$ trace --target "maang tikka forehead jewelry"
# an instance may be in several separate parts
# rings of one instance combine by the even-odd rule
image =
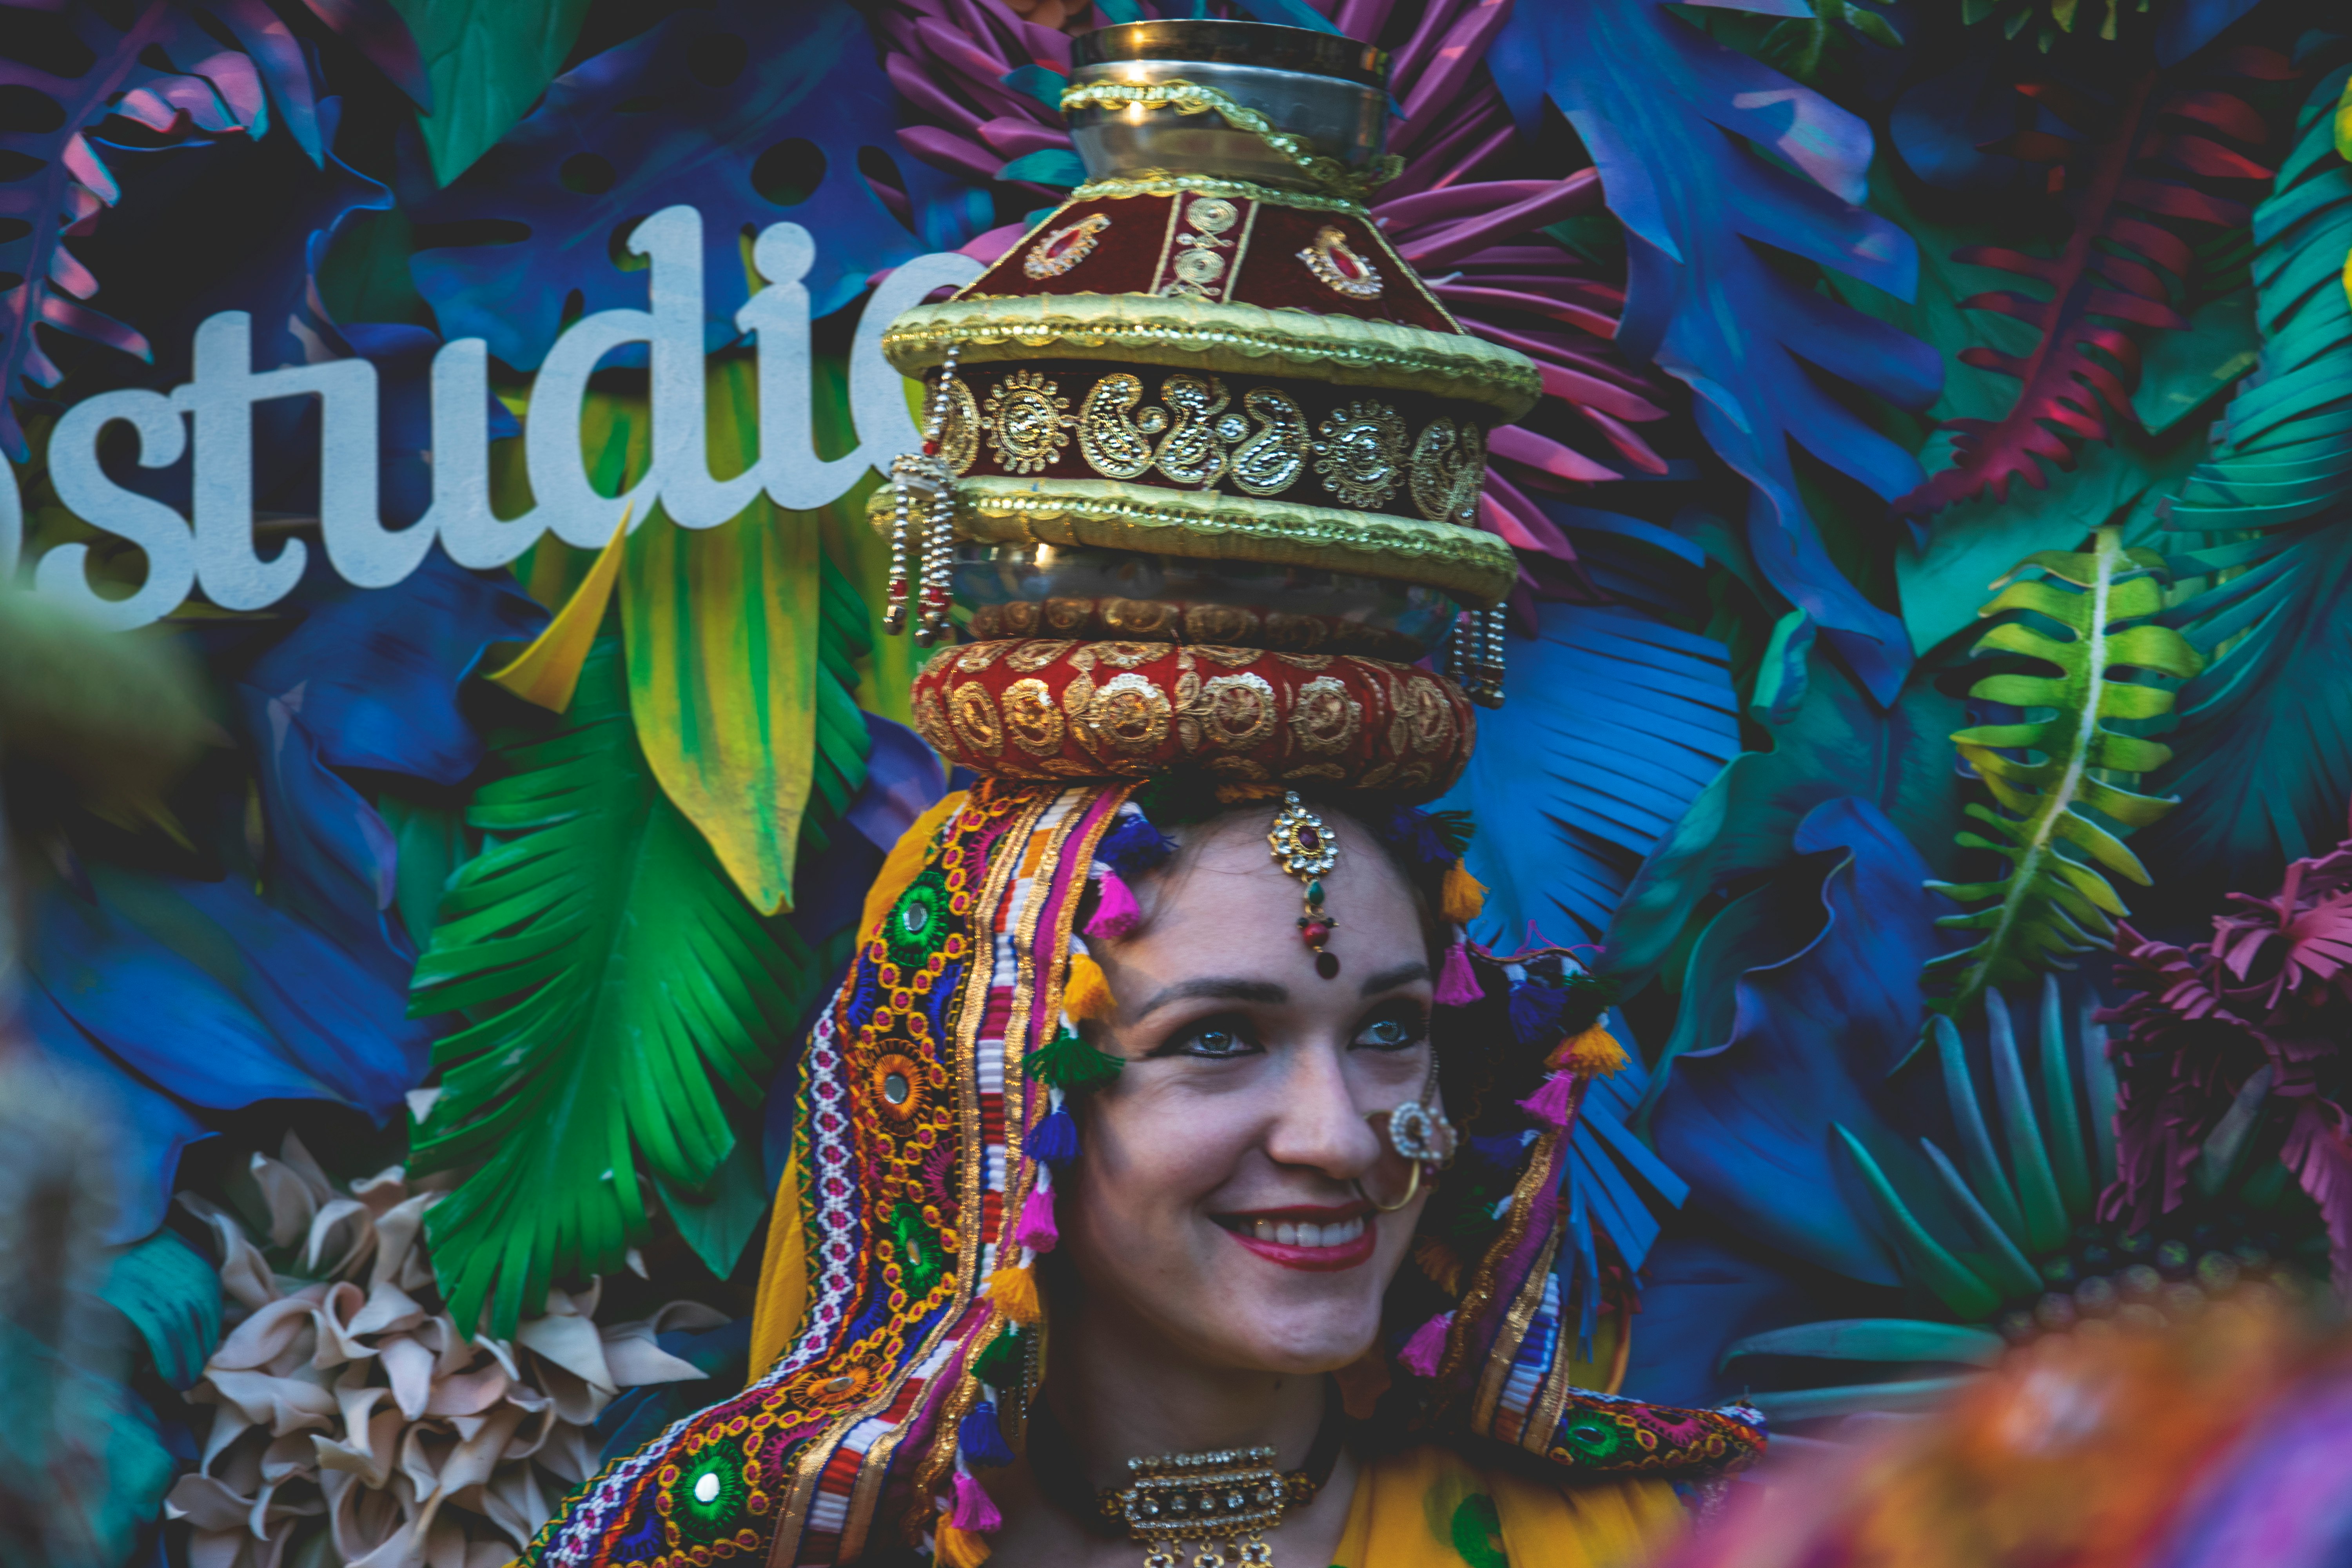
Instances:
[[[1273,857],[1285,871],[1305,882],[1302,912],[1296,922],[1301,938],[1314,953],[1318,974],[1328,980],[1339,974],[1339,959],[1325,948],[1337,919],[1327,912],[1321,879],[1337,867],[1339,846],[1327,823],[1303,803],[1296,791],[1289,791],[1269,830],[1268,842]]]

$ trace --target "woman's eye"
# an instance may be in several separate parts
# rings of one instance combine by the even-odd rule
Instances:
[[[1418,1021],[1396,1016],[1375,1018],[1360,1030],[1354,1042],[1355,1046],[1372,1049],[1392,1051],[1405,1049],[1418,1044],[1423,1037],[1423,1029]]]
[[[1258,1048],[1258,1043],[1244,1025],[1233,1020],[1209,1020],[1195,1025],[1173,1036],[1155,1055],[1173,1054],[1209,1058],[1224,1058],[1254,1054]]]

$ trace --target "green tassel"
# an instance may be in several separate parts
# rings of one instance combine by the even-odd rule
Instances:
[[[1028,1076],[1072,1092],[1103,1086],[1116,1079],[1123,1068],[1124,1059],[1100,1052],[1073,1033],[1063,1031],[1045,1047],[1024,1057],[1021,1066]]]
[[[978,1381],[993,1389],[1007,1391],[1018,1389],[1025,1372],[1026,1342],[1022,1336],[1009,1331],[996,1337],[973,1361],[971,1370]]]

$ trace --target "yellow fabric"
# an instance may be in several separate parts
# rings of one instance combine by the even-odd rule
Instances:
[[[868,939],[878,922],[921,870],[925,852],[942,824],[965,802],[966,791],[954,791],[946,795],[908,827],[888,854],[864,901],[857,929],[861,942]]]
[[[796,1157],[789,1159],[779,1183],[772,1210],[752,1321],[750,1378],[754,1383],[771,1368],[795,1334],[808,1300],[806,1248],[800,1214],[800,1180]]]
[[[796,1159],[789,1160],[778,1185],[772,1212],[752,1321],[750,1377],[756,1382],[783,1352],[797,1331],[808,1300],[806,1246],[800,1215],[800,1181]],[[865,900],[858,927],[861,937],[869,932],[920,870],[924,852],[944,820],[964,802],[965,791],[950,793],[911,825],[890,851]]]
[[[1333,1568],[1632,1568],[1651,1561],[1680,1535],[1684,1514],[1668,1484],[1652,1479],[1556,1486],[1473,1467],[1443,1447],[1423,1446],[1379,1458],[1360,1475]]]

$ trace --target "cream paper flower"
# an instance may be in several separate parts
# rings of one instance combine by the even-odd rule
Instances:
[[[197,1469],[179,1479],[166,1500],[166,1517],[191,1525],[190,1568],[254,1568],[341,1563],[355,1568],[497,1568],[511,1560],[565,1494],[597,1468],[589,1426],[623,1388],[703,1378],[700,1369],[657,1348],[658,1333],[719,1326],[724,1315],[696,1301],[672,1301],[646,1321],[595,1323],[600,1283],[580,1292],[551,1291],[544,1315],[524,1321],[511,1342],[462,1333],[444,1310],[422,1237],[423,1215],[442,1194],[413,1187],[398,1166],[340,1191],[291,1134],[277,1160],[255,1154],[249,1172],[269,1210],[268,1245],[299,1272],[278,1275],[235,1215],[197,1195],[179,1200],[211,1228],[219,1259],[229,1330],[188,1399],[215,1408]]]

